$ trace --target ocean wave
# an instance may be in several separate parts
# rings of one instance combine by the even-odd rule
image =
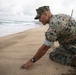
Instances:
[[[40,25],[41,24],[37,21],[12,21],[6,20],[8,21],[4,20],[0,20],[0,37],[1,37],[13,34],[24,31],[29,29],[34,28]]]

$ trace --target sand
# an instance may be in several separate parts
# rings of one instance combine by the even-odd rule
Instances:
[[[45,55],[39,60],[29,69],[20,69],[21,65],[25,63],[34,56],[38,49],[43,43],[45,38],[45,31],[46,31],[48,27],[46,26],[42,27],[39,27],[32,29],[22,32],[15,34],[9,36],[3,37],[0,38],[0,75],[60,75],[64,74],[63,75],[71,72],[72,70],[73,72],[73,68],[69,66],[62,65],[51,60],[49,60],[49,56],[48,58],[50,52],[54,49],[53,48],[49,49]],[[56,43],[55,41],[54,47],[57,47],[58,45],[57,41]]]

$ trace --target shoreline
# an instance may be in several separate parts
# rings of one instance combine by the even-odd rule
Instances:
[[[74,70],[69,66],[62,65],[58,63],[54,62],[48,58],[49,54],[52,50],[52,48],[49,50],[47,52],[42,58],[33,65],[34,66],[30,68],[32,69],[26,70],[25,69],[23,70],[20,69],[21,65],[28,61],[28,60],[34,56],[38,49],[43,43],[45,38],[45,31],[46,31],[48,27],[46,26],[43,27],[39,27],[35,28],[22,32],[7,36],[0,38],[0,75],[59,75],[69,73],[69,71],[70,71]],[[55,45],[55,47],[58,46],[58,43],[55,43],[54,47]]]
[[[3,33],[1,36],[0,34],[0,38],[3,37],[9,36],[15,34],[27,31],[28,30],[36,28],[40,26],[41,25],[38,25],[33,27],[27,28],[24,30],[25,29],[22,30],[9,33],[4,34],[6,33]]]

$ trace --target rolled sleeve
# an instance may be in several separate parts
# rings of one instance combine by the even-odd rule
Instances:
[[[55,29],[50,28],[45,32],[45,36],[48,41],[52,41],[53,42],[57,40],[57,32],[56,34]]]
[[[54,45],[54,42],[51,42],[47,40],[45,40],[44,43],[44,45],[49,46],[50,46],[50,47]]]

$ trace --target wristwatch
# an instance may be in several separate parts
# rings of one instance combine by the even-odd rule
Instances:
[[[33,59],[32,57],[31,61],[34,62],[36,62],[34,57]]]

